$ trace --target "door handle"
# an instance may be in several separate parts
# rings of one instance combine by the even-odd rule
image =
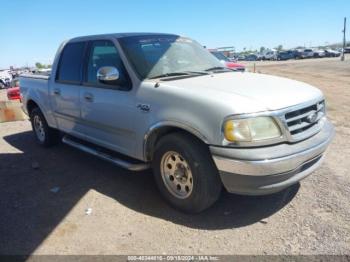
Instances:
[[[56,88],[53,90],[53,93],[56,95],[60,95],[61,92],[60,89]]]
[[[84,95],[84,99],[89,102],[92,102],[93,100],[93,95],[90,93],[85,93]]]

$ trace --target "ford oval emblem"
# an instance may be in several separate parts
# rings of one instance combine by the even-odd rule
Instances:
[[[315,123],[317,119],[317,113],[316,111],[312,111],[306,118],[306,121],[309,123]]]

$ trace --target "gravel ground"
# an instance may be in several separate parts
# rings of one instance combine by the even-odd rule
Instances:
[[[350,157],[350,65],[349,60],[343,64],[337,59],[325,59],[287,62],[257,63],[257,71],[284,76],[307,82],[321,88],[327,97],[329,115],[336,128],[337,134],[324,163],[320,169],[300,183],[274,195],[259,197],[247,197],[224,193],[217,204],[203,213],[196,215],[186,215],[174,210],[164,202],[157,191],[150,171],[139,173],[129,172],[62,144],[50,149],[44,149],[35,144],[29,122],[23,121],[0,124],[0,254],[272,254],[350,254],[350,184],[349,179]]]

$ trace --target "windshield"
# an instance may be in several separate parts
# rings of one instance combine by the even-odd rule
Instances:
[[[219,52],[211,52],[217,59],[225,61],[229,61],[229,60],[223,53]]]
[[[188,72],[202,72],[211,68],[215,68],[222,67],[222,64],[217,59],[198,43],[188,38],[170,35],[148,35],[144,36],[134,36],[121,38],[119,41],[129,61],[141,79],[152,78],[163,75],[170,75],[175,73]]]

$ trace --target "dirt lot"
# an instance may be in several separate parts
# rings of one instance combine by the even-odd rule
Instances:
[[[343,64],[337,59],[326,59],[286,62],[256,63],[257,71],[284,76],[306,82],[321,88],[326,95],[329,117],[336,126],[337,135],[321,168],[299,184],[277,194],[261,197],[248,197],[224,194],[215,206],[200,215],[185,215],[170,208],[158,194],[150,172],[132,173],[85,154],[62,144],[50,149],[43,149],[35,144],[28,121],[0,123],[0,254],[7,254],[277,254],[350,254],[350,182],[349,178],[350,160],[350,56]],[[86,214],[87,208],[91,208],[91,214]]]

